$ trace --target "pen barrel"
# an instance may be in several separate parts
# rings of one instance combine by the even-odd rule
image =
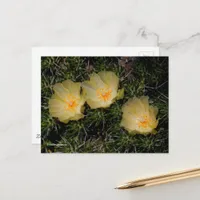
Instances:
[[[172,173],[168,174],[161,175],[148,178],[142,179],[140,179],[136,181],[134,181],[136,183],[137,182],[145,181],[149,181],[150,179],[150,181],[159,179],[164,178],[162,179],[167,178],[169,178],[177,176],[183,176],[181,175],[185,176],[192,175],[192,174],[196,174],[200,173],[200,168],[198,168],[196,169],[188,170],[177,172]],[[129,182],[129,183],[133,183],[134,182],[132,181],[133,182]]]
[[[197,172],[191,172],[183,174],[174,174],[173,176],[165,177],[157,178],[153,180],[143,181],[141,182],[143,183],[139,183],[145,186],[151,186],[161,184],[168,183],[181,180],[192,178],[200,176],[200,171],[195,171]]]
[[[149,178],[143,179],[142,179],[135,181],[129,182],[125,184],[118,188],[121,189],[127,189],[139,187],[145,187],[155,185],[172,182],[180,180],[187,179],[200,176],[200,168],[196,169],[194,169],[185,171],[177,172],[169,174],[162,175]]]

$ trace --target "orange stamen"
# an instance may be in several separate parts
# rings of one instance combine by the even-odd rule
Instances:
[[[78,99],[72,95],[68,95],[66,101],[66,110],[71,110],[75,109],[78,105],[77,101]]]
[[[140,127],[147,128],[149,124],[149,120],[146,115],[142,117],[138,122],[138,126]]]
[[[100,100],[107,101],[111,98],[111,94],[112,90],[108,88],[101,88],[96,91],[97,95]]]

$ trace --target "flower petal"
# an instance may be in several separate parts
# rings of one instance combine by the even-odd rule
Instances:
[[[101,71],[103,72],[99,72],[98,74],[104,83],[114,90],[117,91],[118,89],[119,83],[119,79],[114,72],[108,71]]]
[[[70,80],[67,80],[63,82],[62,83],[64,87],[64,88],[77,97],[78,96],[80,96],[80,88],[81,84],[78,82],[76,82],[76,83]]]
[[[81,99],[80,98],[79,103],[76,109],[75,109],[77,114],[81,114],[84,110],[84,106],[83,105],[85,104],[85,100],[82,96]]]
[[[96,90],[89,81],[86,81],[82,83],[83,92],[87,98],[87,99],[98,100],[96,93]]]
[[[84,117],[85,116],[81,113],[82,114],[77,114],[73,117],[69,119],[71,120],[78,120]]]
[[[158,120],[156,120],[156,117],[158,112],[158,108],[156,107],[150,106],[149,109],[149,115],[151,119],[151,126],[152,128],[156,128],[158,124]]]
[[[121,124],[120,122],[120,126],[126,127],[124,128],[130,132],[136,130],[136,122],[135,124],[132,120],[128,119],[122,119]]]
[[[88,99],[87,102],[91,109],[101,108],[105,108],[109,107],[112,103],[112,101],[106,102],[98,101],[94,101],[90,99]]]
[[[144,107],[141,102],[137,97],[135,97],[133,98],[128,100],[128,102],[126,102],[122,108],[122,111],[125,112],[129,112],[134,115],[140,116],[144,111]]]
[[[54,117],[58,117],[65,116],[67,118],[74,116],[74,113],[70,112],[66,112],[65,105],[66,104],[62,101],[55,99],[50,99],[49,102],[49,110],[50,114]]]
[[[69,94],[69,90],[65,88],[64,87],[62,83],[58,83],[54,85],[53,90],[55,91],[56,95],[57,95],[63,100],[65,100],[66,99],[68,94]]]
[[[51,99],[55,99],[63,101],[59,96],[54,93],[51,98]]]
[[[158,113],[158,108],[154,106],[150,106],[149,109],[151,115],[156,116]]]
[[[100,108],[102,105],[102,103],[98,101],[94,101],[90,99],[88,99],[87,102],[91,109],[93,109]]]
[[[65,120],[59,119],[59,121],[64,123],[66,124],[71,120],[67,119]]]
[[[94,73],[90,76],[90,82],[91,84],[94,89],[102,88],[106,87],[105,83],[104,83],[98,74]]]
[[[147,112],[148,112],[149,108],[149,97],[147,96],[144,96],[140,97],[140,100],[144,108],[144,111]]]

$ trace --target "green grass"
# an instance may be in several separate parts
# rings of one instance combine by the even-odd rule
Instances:
[[[168,153],[168,57],[128,57],[124,58],[116,57],[43,57],[41,60],[41,95],[41,110],[42,114],[41,119],[41,135],[42,139],[41,150],[44,153],[59,152],[72,153]],[[80,82],[89,79],[89,75],[94,72],[104,71],[102,70],[112,71],[116,73],[120,79],[120,88],[125,88],[125,94],[124,98],[115,102],[108,109],[91,109],[85,104],[84,118],[78,121],[71,121],[67,124],[61,123],[56,119],[51,117],[48,110],[48,101],[53,93],[52,86],[56,83],[69,79]],[[142,135],[138,134],[134,135],[129,134],[126,130],[119,126],[122,117],[121,108],[124,103],[130,98],[136,96],[141,96],[148,95],[150,99],[150,103],[158,107],[159,111],[158,115],[159,123],[156,134]]]

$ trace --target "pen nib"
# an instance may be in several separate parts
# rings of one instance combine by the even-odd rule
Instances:
[[[128,183],[130,184],[125,184],[115,187],[115,189],[131,189],[139,187],[142,187],[146,185],[144,184],[134,184]]]

